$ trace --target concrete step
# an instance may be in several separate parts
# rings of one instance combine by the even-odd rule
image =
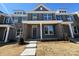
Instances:
[[[27,47],[25,48],[36,48],[36,44],[29,44],[25,46]]]
[[[21,56],[35,56],[36,52],[36,48],[28,48],[24,50],[22,54],[21,52]]]
[[[36,41],[26,41],[26,43],[36,44],[38,42]]]

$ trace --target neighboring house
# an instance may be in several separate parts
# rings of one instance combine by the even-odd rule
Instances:
[[[74,22],[73,20],[74,24],[73,26],[74,28],[74,38],[79,38],[79,13],[75,13],[77,14],[74,14]]]
[[[0,11],[0,42],[7,42],[15,39],[15,30],[13,24],[12,26],[12,21],[9,15],[6,14]]]

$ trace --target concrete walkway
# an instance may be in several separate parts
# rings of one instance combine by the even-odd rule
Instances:
[[[36,54],[36,47],[37,49],[36,45],[37,41],[28,41],[29,45],[28,43],[25,47],[25,50],[19,55],[23,56],[35,56]]]

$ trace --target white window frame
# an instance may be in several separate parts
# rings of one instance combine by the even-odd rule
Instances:
[[[68,16],[67,20],[70,21],[72,21],[71,15],[66,15]]]
[[[54,30],[54,26],[52,25],[44,25],[44,34],[46,35],[54,35],[54,31],[52,34],[50,34],[50,32],[51,31],[47,30],[48,34],[45,33],[45,26],[48,26],[46,27],[51,26],[52,26],[53,32]]]
[[[73,26],[77,28],[75,29],[74,28],[74,34],[78,34],[78,29],[77,26]],[[75,33],[75,30],[76,30],[77,33]]]
[[[35,13],[36,14],[35,17],[32,13],[32,20],[37,20],[37,14]]]
[[[47,15],[45,16],[44,14],[43,18],[44,20],[52,20],[52,16],[48,16],[50,15],[48,13],[44,13]],[[51,17],[51,19],[48,18]],[[46,16],[46,19],[44,19],[45,18]],[[51,13],[50,12],[50,14],[51,14]]]
[[[17,37],[17,33],[19,33],[20,36],[21,34],[22,36],[23,32],[22,30],[21,32],[22,28],[19,28],[20,31],[18,32],[16,30],[16,35]],[[18,30],[18,29],[17,28],[17,30]]]

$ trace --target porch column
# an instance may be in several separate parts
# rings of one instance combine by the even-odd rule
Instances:
[[[42,24],[40,22],[40,36],[42,40]]]
[[[69,24],[69,27],[72,38],[74,38],[72,26],[73,25]]]
[[[8,38],[10,28],[8,27],[7,26],[7,30],[4,42],[6,43]]]

